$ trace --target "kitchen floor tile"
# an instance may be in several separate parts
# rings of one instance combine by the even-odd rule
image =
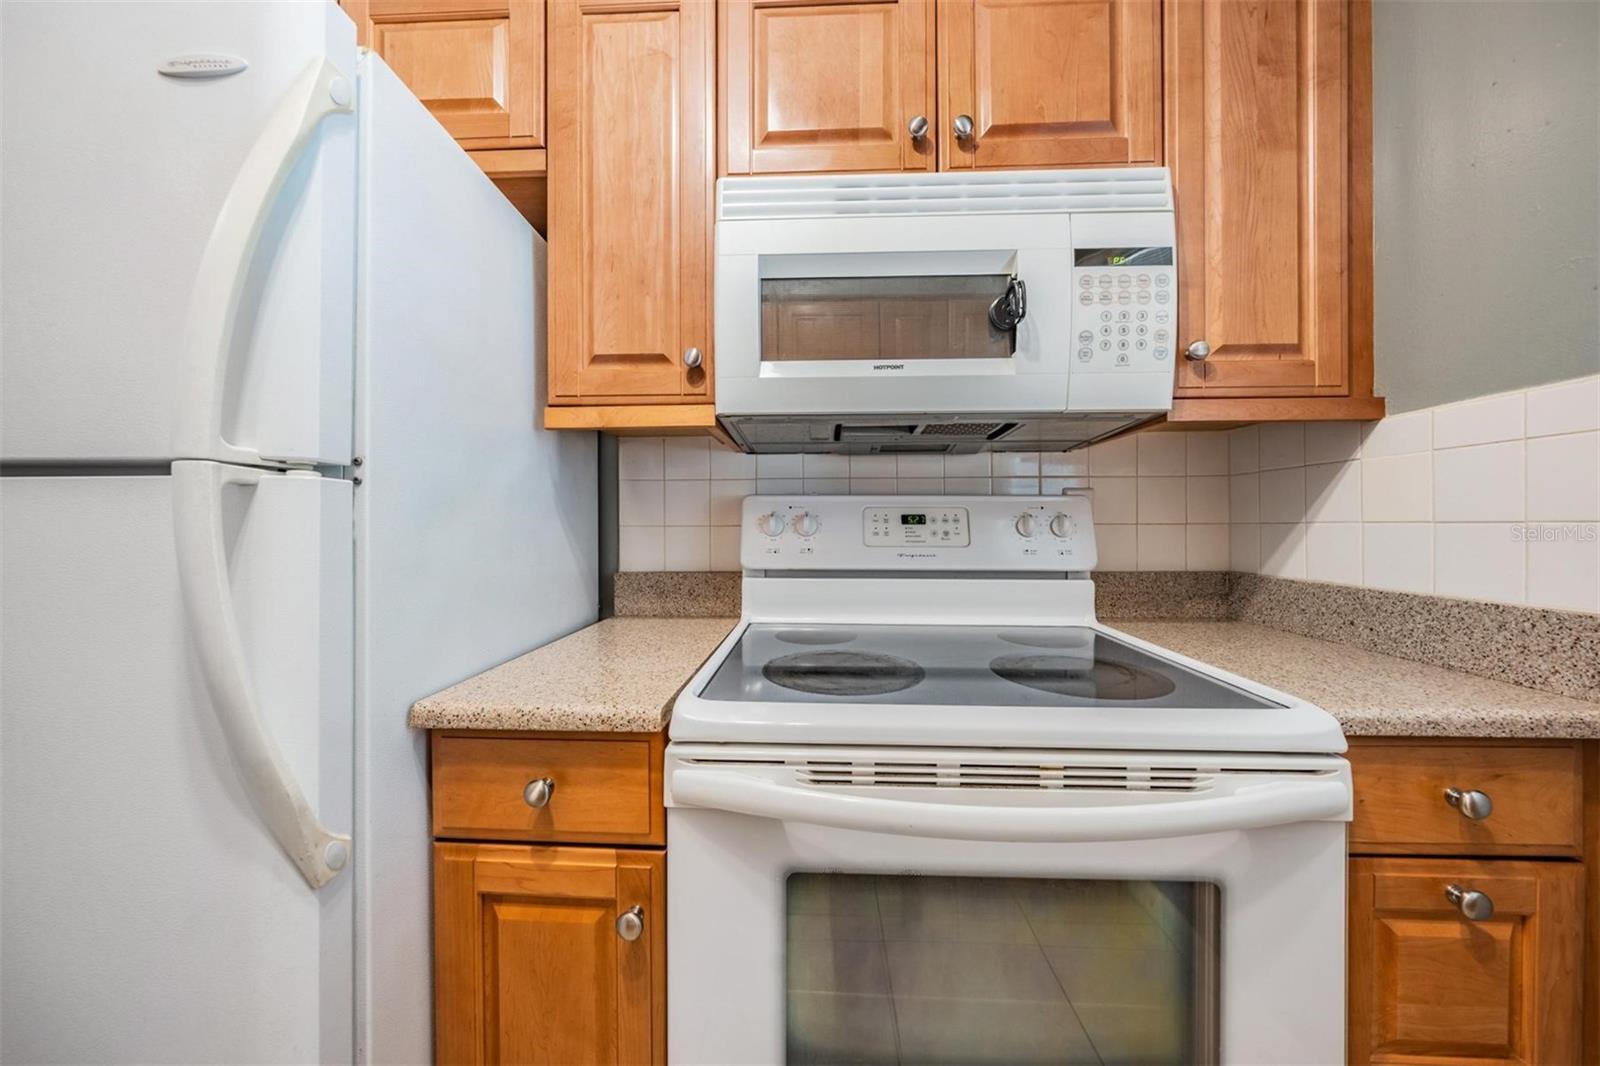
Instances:
[[[815,992],[794,992],[787,996],[787,1063],[796,1066],[849,1063],[864,1064],[893,1064],[898,1062],[894,1004],[889,997]]]
[[[1197,1061],[1198,1057],[1191,1045],[1190,1024],[1185,1011],[1168,1007],[1164,1008],[1086,1005],[1074,1007],[1102,1062],[1110,1066],[1177,1066]]]
[[[991,944],[987,943],[890,941],[886,944],[891,982],[896,996],[967,997],[977,990],[991,999],[1058,1001],[1063,995],[1042,949],[1036,944]]]
[[[815,991],[866,994],[888,994],[890,990],[884,943],[876,940],[856,941],[813,940],[801,941],[791,938],[787,944],[786,957],[787,988],[793,991]]]
[[[979,1064],[1098,1064],[1100,1060],[1071,1006],[1062,999],[1054,1002],[1000,1001],[985,999],[914,997],[897,994],[894,1000],[902,1059],[906,1063],[975,1066]]]

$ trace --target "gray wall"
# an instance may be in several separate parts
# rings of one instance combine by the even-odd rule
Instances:
[[[1394,412],[1600,372],[1600,98],[1600,3],[1584,0],[1376,0],[1373,12],[1376,386]]]

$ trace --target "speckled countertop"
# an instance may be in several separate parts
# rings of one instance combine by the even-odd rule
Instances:
[[[1339,719],[1348,735],[1534,738],[1600,738],[1600,704],[1559,696],[1249,623],[1226,621],[1111,621],[1107,623],[1143,639],[1317,703]],[[671,700],[735,623],[731,618],[627,618],[608,619],[421,700],[410,709],[409,725],[421,728],[577,731],[654,732],[667,724]]]
[[[1600,704],[1551,694],[1328,641],[1296,635],[1254,624],[1228,621],[1111,621],[1105,623],[1138,637],[1315,703],[1338,718],[1348,736],[1428,736],[1526,738],[1600,738]]]
[[[407,721],[412,727],[492,730],[654,732],[665,726],[673,697],[733,626],[733,618],[609,618],[414,703]]]

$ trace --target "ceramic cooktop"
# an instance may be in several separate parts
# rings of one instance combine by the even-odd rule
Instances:
[[[751,623],[699,694],[704,700],[779,703],[850,703],[962,706],[1182,708],[1199,710],[1272,708],[1280,705],[1086,627],[1002,627],[946,625],[880,625]]]

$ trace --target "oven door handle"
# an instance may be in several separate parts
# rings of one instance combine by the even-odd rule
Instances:
[[[669,783],[673,805],[699,807],[789,822],[906,836],[974,841],[1021,842],[1110,842],[1167,838],[1270,827],[1317,820],[1348,820],[1351,801],[1347,785],[1341,780],[1276,781],[1242,787],[1227,795],[1118,806],[1054,807],[929,803],[886,798],[815,786],[794,786],[743,773],[720,770],[674,770]]]

